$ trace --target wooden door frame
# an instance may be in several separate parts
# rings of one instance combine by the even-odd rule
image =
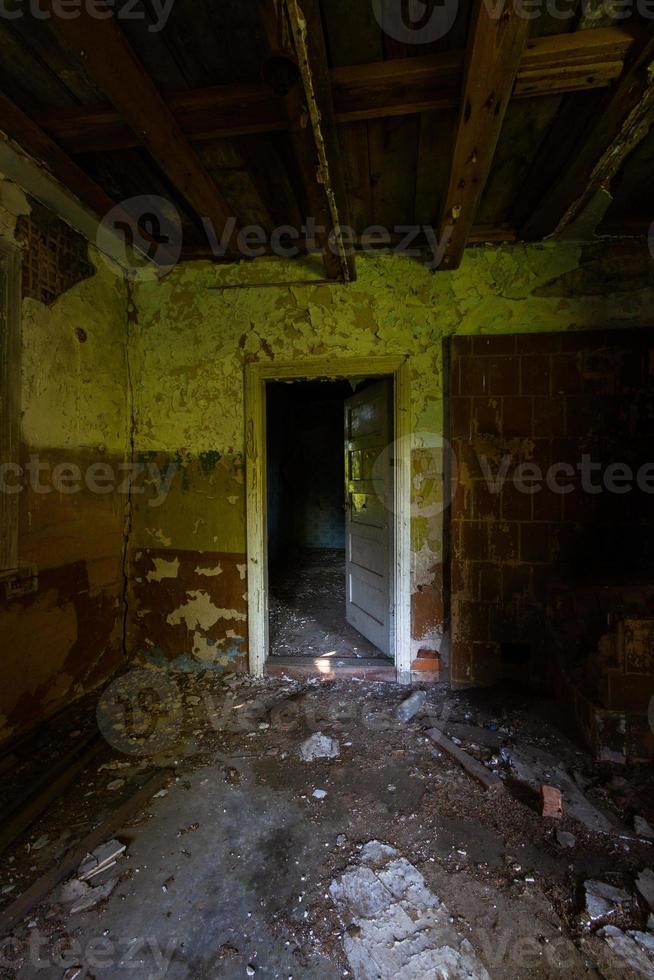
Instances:
[[[247,526],[248,640],[250,673],[257,677],[263,676],[268,655],[267,506],[266,383],[275,381],[338,380],[392,376],[394,389],[393,439],[402,450],[394,460],[394,528],[393,581],[394,615],[392,621],[391,643],[398,682],[409,684],[411,679],[411,636],[410,533],[411,501],[410,497],[411,459],[405,447],[411,444],[411,405],[408,354],[372,357],[346,357],[312,358],[286,362],[254,362],[245,366],[245,427]]]

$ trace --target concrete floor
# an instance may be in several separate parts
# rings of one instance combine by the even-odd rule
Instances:
[[[269,569],[269,619],[271,656],[286,656],[382,658],[383,654],[345,620],[345,552],[337,550],[306,549],[292,553],[286,563]]]
[[[651,859],[650,846],[590,832],[574,820],[548,821],[541,818],[536,795],[514,794],[509,777],[501,797],[486,794],[454,761],[436,751],[424,732],[440,719],[489,759],[495,750],[479,741],[544,744],[583,785],[595,785],[594,801],[607,807],[617,826],[632,811],[652,820],[652,777],[641,770],[616,773],[596,765],[552,725],[556,706],[490,692],[452,693],[432,686],[424,712],[408,725],[395,722],[394,712],[407,690],[392,684],[255,681],[246,677],[224,686],[216,675],[170,678],[178,694],[159,733],[157,757],[131,757],[114,751],[80,778],[60,807],[53,807],[3,861],[0,885],[3,906],[56,860],[60,848],[99,822],[99,814],[133,792],[153,766],[173,766],[167,789],[115,835],[128,849],[112,873],[118,879],[111,895],[88,912],[70,914],[56,891],[12,931],[22,957],[15,970],[0,969],[4,977],[82,980],[135,976],[140,980],[264,977],[277,980],[371,978],[353,971],[343,952],[358,927],[342,918],[330,896],[331,883],[360,861],[361,848],[372,839],[387,842],[423,876],[436,901],[445,904],[455,934],[469,942],[493,980],[561,980],[568,977],[622,980],[629,976],[603,939],[581,922],[580,885],[591,876],[631,890],[637,873]],[[302,762],[299,747],[316,730],[339,740],[339,757]],[[645,914],[635,903],[621,928],[644,929]],[[556,843],[559,829],[576,835],[572,850]],[[42,938],[39,964],[30,953],[30,937]],[[117,775],[125,782],[122,790],[109,790]],[[17,888],[11,897],[2,895],[8,882]]]

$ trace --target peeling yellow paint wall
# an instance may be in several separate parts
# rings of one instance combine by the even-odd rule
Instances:
[[[129,420],[127,390],[127,289],[124,281],[89,245],[89,259],[97,270],[47,304],[25,295],[21,305],[21,420],[20,465],[38,467],[38,489],[28,481],[18,496],[19,567],[36,571],[37,592],[7,599],[4,582],[0,582],[0,625],[4,681],[0,695],[0,741],[14,736],[109,677],[123,659],[122,573],[126,496],[116,489],[129,444]],[[32,204],[15,184],[0,178],[0,240],[19,246],[26,264],[34,259],[16,232],[18,218],[30,215]],[[116,474],[109,491],[92,492],[85,480],[90,468],[99,464]],[[79,492],[69,492],[80,473]],[[61,480],[52,482],[56,466]]]
[[[399,256],[360,257],[357,282],[347,286],[320,283],[263,288],[261,284],[323,276],[318,267],[264,259],[242,266],[182,265],[160,282],[139,284],[134,291],[135,312],[130,345],[134,383],[135,447],[143,459],[155,459],[160,470],[177,465],[165,503],[153,508],[149,499],[141,499],[134,514],[135,567],[130,646],[164,662],[207,663],[206,640],[215,651],[216,664],[225,652],[242,663],[246,654],[244,585],[239,590],[237,571],[244,568],[245,536],[244,435],[244,365],[249,361],[284,361],[323,357],[328,371],[331,357],[407,354],[411,381],[413,442],[402,450],[412,452],[412,629],[414,649],[446,653],[442,625],[443,504],[442,499],[443,339],[457,333],[472,334],[558,331],[651,324],[654,313],[654,289],[639,280],[627,281],[623,291],[589,282],[582,248],[573,244],[532,246],[482,247],[468,250],[460,270],[433,275],[415,260]],[[184,613],[202,593],[213,606],[242,621],[236,637],[228,635],[228,616],[212,622],[184,620]],[[147,576],[161,557],[180,560],[182,571],[177,582],[148,583]],[[220,563],[225,573],[211,580],[197,576],[199,568]],[[623,258],[602,246],[607,263],[621,264]],[[173,634],[161,626],[162,616],[175,624]]]

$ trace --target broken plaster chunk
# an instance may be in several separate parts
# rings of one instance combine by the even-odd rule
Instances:
[[[360,855],[361,862],[370,866],[378,868],[388,863],[391,859],[399,856],[398,851],[392,847],[377,840],[374,840],[367,843],[362,849]]]
[[[654,872],[649,868],[642,871],[636,881],[636,888],[647,904],[652,912],[654,912]]]
[[[547,785],[541,785],[542,816],[557,819],[561,819],[563,815],[562,794],[560,790],[555,787]]]
[[[320,758],[337,758],[340,754],[340,747],[338,741],[324,735],[320,732],[317,732],[301,744],[299,752],[303,761],[310,762]]]
[[[586,882],[584,886],[586,895],[586,911],[591,923],[596,923],[616,914],[630,903],[630,896],[624,891],[603,882],[591,880]]]
[[[569,832],[558,830],[556,835],[559,846],[563,848],[574,848],[577,842],[575,836]]]
[[[635,833],[640,837],[648,839],[654,839],[654,830],[647,820],[639,816],[634,816],[634,825]]]
[[[327,791],[320,789],[315,789],[312,794],[313,798],[318,799],[316,800],[321,800],[325,799],[327,795]]]
[[[654,958],[647,953],[635,940],[616,927],[608,925],[602,929],[601,933],[607,944],[618,958],[622,961],[629,971],[629,976],[647,978],[651,977],[654,970]]]
[[[399,978],[447,977],[453,980],[488,980],[489,975],[470,944],[457,930],[447,908],[428,888],[421,873],[394,849],[373,840],[362,849],[362,855],[377,855],[384,859],[384,868],[378,869],[367,866],[352,866],[330,884],[329,892],[343,923],[343,947],[355,980],[395,980]]]

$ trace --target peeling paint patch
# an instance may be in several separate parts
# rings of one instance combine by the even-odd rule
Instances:
[[[195,574],[206,577],[216,577],[224,573],[222,567],[219,563],[216,567],[208,567],[204,568],[197,566],[195,569]]]
[[[164,579],[173,579],[178,577],[179,573],[180,563],[178,558],[168,561],[164,559],[155,557],[153,560],[155,566],[154,570],[148,572],[146,577],[148,581],[161,581]]]
[[[164,534],[164,532],[160,529],[154,530],[150,528],[145,528],[145,532],[154,540],[158,543],[168,547],[172,545],[172,539]]]
[[[167,622],[171,625],[178,625],[185,621],[188,631],[199,628],[205,631],[209,630],[221,617],[221,611],[212,602],[210,596],[205,592],[193,591],[187,593],[189,601],[172,612],[167,617]]]

